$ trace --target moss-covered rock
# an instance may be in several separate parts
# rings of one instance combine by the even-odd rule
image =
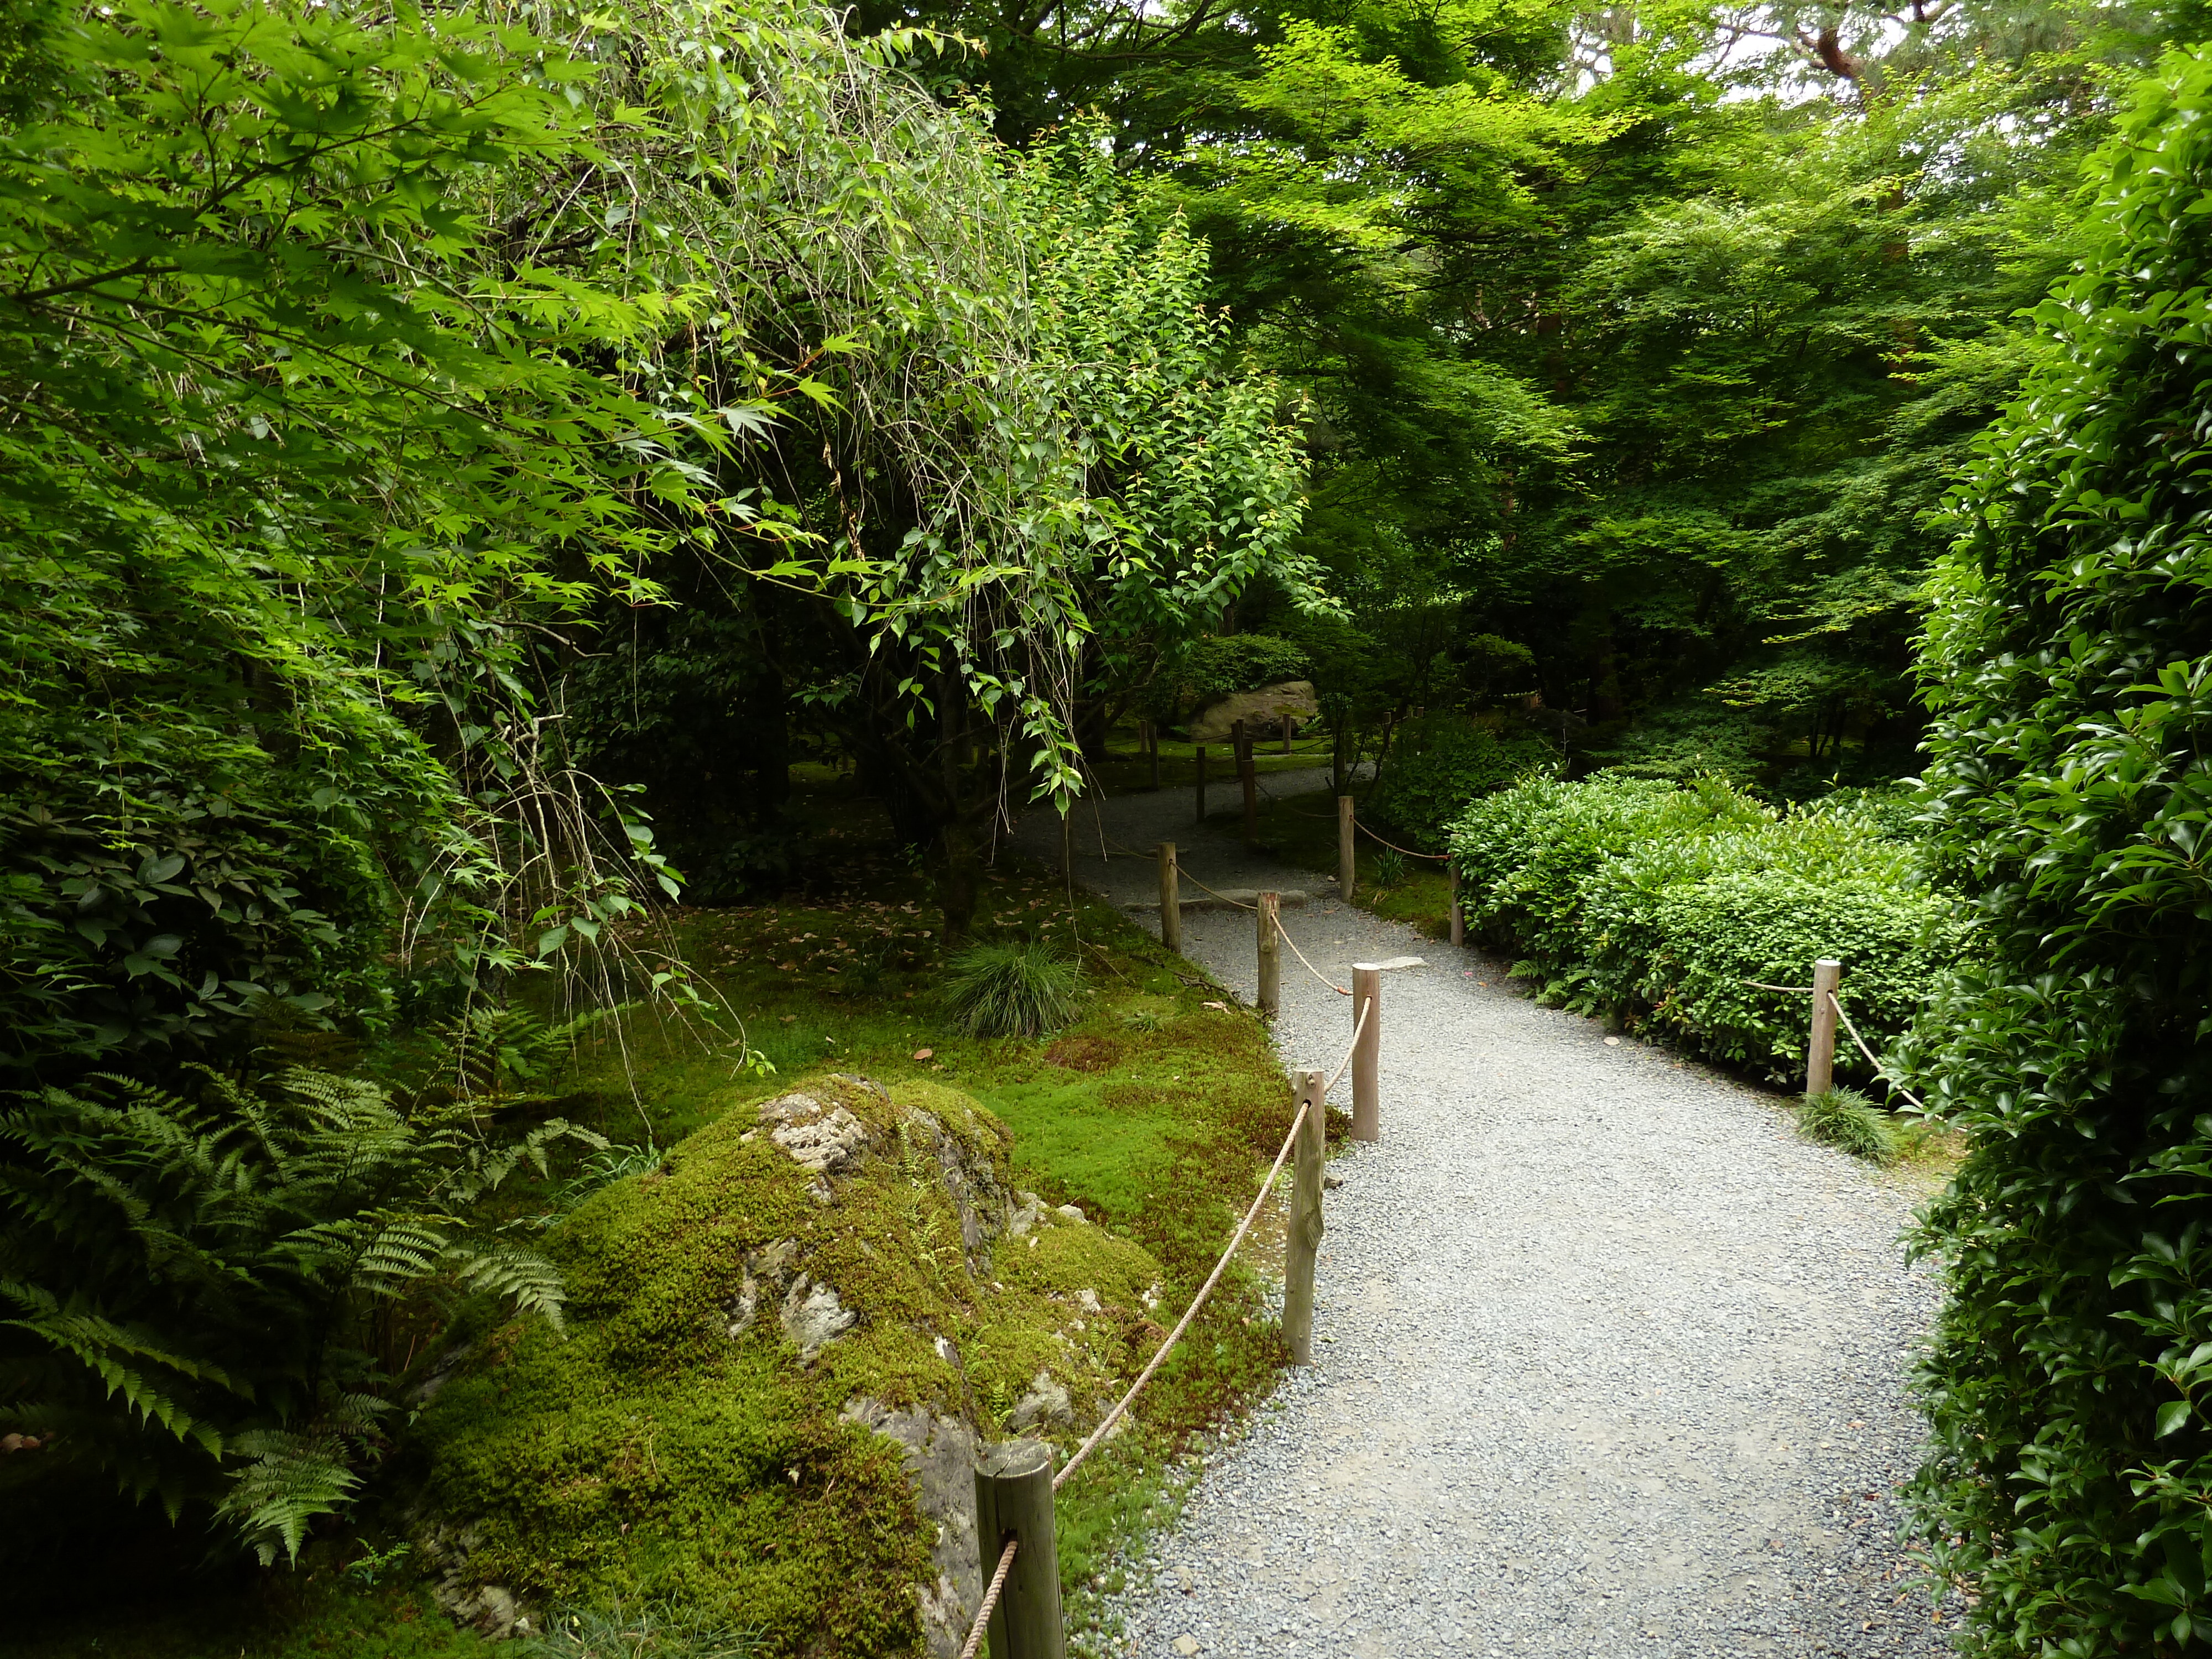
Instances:
[[[973,1536],[963,1534],[974,1444],[1021,1431],[1072,1443],[1094,1424],[1158,1343],[1158,1264],[1139,1245],[1007,1184],[1010,1135],[1000,1120],[958,1091],[919,1080],[884,1087],[848,1074],[804,1078],[771,1101],[736,1108],[675,1148],[662,1171],[603,1189],[550,1236],[569,1286],[568,1335],[519,1325],[483,1331],[423,1410],[416,1443],[423,1460],[419,1530],[447,1602],[500,1619],[566,1602],[665,1601],[757,1629],[768,1654],[867,1655],[956,1647],[977,1598]]]

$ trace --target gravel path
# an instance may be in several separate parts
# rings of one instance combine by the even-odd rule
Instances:
[[[1245,1431],[1211,1455],[1182,1515],[1117,1607],[1129,1655],[1567,1656],[1936,1655],[1949,1650],[1922,1596],[1906,1594],[1893,1490],[1914,1466],[1917,1431],[1901,1380],[1936,1302],[1930,1278],[1905,1269],[1897,1240],[1915,1195],[1843,1155],[1800,1139],[1774,1097],[1513,993],[1494,959],[1441,945],[1335,901],[1334,880],[1280,866],[1193,827],[1188,790],[1103,801],[1103,833],[1134,848],[1174,838],[1185,869],[1215,887],[1304,888],[1314,902],[1282,914],[1299,947],[1341,984],[1352,962],[1419,954],[1431,966],[1387,975],[1382,1000],[1382,1140],[1339,1158],[1318,1271],[1318,1364],[1291,1376]],[[1278,1045],[1286,1064],[1334,1066],[1350,1036],[1349,1006],[1285,955]],[[1248,1000],[1255,989],[1252,919],[1242,913],[1187,913],[1183,948]],[[1082,808],[1078,878],[1121,902],[1157,896],[1154,866],[1134,858],[1102,863],[1090,806]],[[1056,856],[1056,830],[1032,818],[1022,836],[1030,851]],[[1319,773],[1269,780],[1278,795],[1320,786]]]

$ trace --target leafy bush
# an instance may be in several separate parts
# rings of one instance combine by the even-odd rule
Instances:
[[[2212,60],[2196,49],[2171,55],[2089,169],[2097,202],[2080,232],[2086,259],[2036,312],[2042,362],[1987,434],[1947,508],[1957,542],[1939,568],[1920,672],[1930,709],[1931,847],[1983,921],[1976,947],[1904,1049],[1933,1110],[1971,1135],[1971,1149],[1917,1241],[1948,1263],[1949,1290],[1920,1388],[1934,1444],[1914,1490],[1920,1527],[1937,1567],[1974,1589],[1965,1646],[1972,1654],[2202,1654],[2212,1638],[2212,1072],[2205,1020],[2212,940],[2203,862],[2212,798],[2212,629],[2203,598],[2212,574],[2203,434],[2212,417],[2203,356],[2212,270]]]
[[[1375,854],[1371,866],[1371,882],[1376,888],[1387,890],[1401,884],[1407,877],[1407,866],[1405,855],[1393,848],[1385,848]]]
[[[1301,646],[1290,640],[1264,634],[1242,634],[1205,638],[1195,641],[1155,687],[1149,703],[1156,717],[1167,721],[1180,719],[1225,696],[1304,678],[1308,671],[1308,654]]]
[[[1043,943],[1024,941],[975,944],[954,954],[945,964],[945,999],[947,1012],[959,1027],[974,1036],[1036,1036],[1067,1023],[1074,1014],[1080,976],[1077,963]]]
[[[1759,989],[1757,985],[1808,985],[1812,961],[1827,956],[1846,963],[1843,1000],[1869,1042],[1893,1036],[1917,1014],[1939,967],[1957,953],[1960,934],[1946,899],[1929,888],[1912,844],[1893,837],[1891,819],[1852,800],[1778,813],[1714,779],[1682,787],[1661,781],[1603,774],[1577,783],[1534,778],[1474,805],[1453,829],[1453,855],[1462,872],[1462,899],[1474,927],[1522,956],[1526,975],[1545,981],[1545,998],[1587,1012],[1607,1008],[1729,1062],[1757,1067],[1778,1082],[1798,1073],[1809,1030],[1809,995]],[[1838,1071],[1863,1075],[1869,1070],[1854,1048],[1838,1051]]]
[[[1807,1137],[1876,1164],[1887,1164],[1897,1157],[1901,1141],[1895,1119],[1856,1091],[1833,1087],[1820,1095],[1807,1097],[1796,1108],[1798,1127]]]
[[[511,1309],[558,1326],[562,1297],[559,1277],[544,1258],[465,1222],[468,1209],[526,1161],[544,1171],[547,1146],[563,1136],[605,1145],[591,1133],[554,1120],[515,1139],[486,1136],[466,1103],[408,1114],[371,1083],[295,1068],[260,1092],[205,1070],[191,1098],[116,1078],[94,1079],[74,1093],[50,1089],[0,1115],[0,1426],[40,1437],[42,1449],[0,1462],[0,1491],[106,1474],[135,1498],[157,1496],[173,1517],[204,1505],[264,1561],[296,1555],[308,1522],[345,1504],[380,1443],[395,1366],[386,1359],[398,1305],[436,1284],[496,1297]]]
[[[1504,787],[1528,772],[1556,769],[1557,753],[1540,735],[1516,731],[1502,735],[1460,714],[1438,714],[1420,717],[1401,727],[1382,774],[1367,805],[1373,816],[1411,838],[1420,848],[1442,848],[1447,826],[1474,799]]]

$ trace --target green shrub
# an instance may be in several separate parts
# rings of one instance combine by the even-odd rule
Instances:
[[[550,1263],[505,1237],[470,1231],[461,1216],[526,1160],[544,1169],[546,1146],[564,1135],[604,1146],[599,1137],[555,1120],[518,1139],[488,1139],[469,1103],[406,1114],[372,1084],[295,1068],[259,1093],[207,1071],[192,1100],[118,1079],[93,1079],[76,1093],[50,1090],[0,1115],[0,1426],[47,1443],[0,1463],[0,1511],[33,1509],[42,1484],[107,1477],[134,1498],[158,1497],[173,1517],[205,1507],[266,1561],[296,1555],[308,1522],[345,1505],[392,1409],[382,1334],[393,1305],[436,1283],[497,1297],[514,1311],[558,1326],[563,1289]]]
[[[975,944],[954,954],[945,964],[945,1002],[948,1014],[969,1035],[981,1036],[1033,1036],[1066,1024],[1074,1016],[1080,974],[1077,963],[1042,942],[1023,942]]]
[[[2045,340],[2021,398],[1991,426],[1947,509],[1957,542],[1939,567],[1920,671],[1929,708],[1930,842],[1946,876],[1970,893],[1979,923],[1973,952],[1902,1051],[1934,1111],[1971,1136],[1971,1149],[1917,1241],[1948,1264],[1949,1292],[1921,1380],[1934,1445],[1914,1489],[1920,1528],[1936,1567],[1973,1589],[1964,1645],[1972,1655],[2203,1654],[2212,1642],[2212,1048],[2206,1043],[2212,945],[2203,832],[2212,812],[2211,530],[2203,510],[2212,392],[2203,358],[2212,254],[2212,62],[2196,49],[2171,55],[2089,170],[2097,203],[2077,233],[2085,263],[2033,314]]]
[[[1310,662],[1305,649],[1291,641],[1270,635],[1243,634],[1200,639],[1191,645],[1176,665],[1156,683],[1146,704],[1153,717],[1166,721],[1179,720],[1222,696],[1306,677]]]
[[[1527,773],[1556,768],[1557,753],[1544,737],[1520,731],[1500,735],[1461,714],[1433,714],[1407,723],[1394,742],[1392,754],[1366,805],[1372,817],[1407,836],[1419,848],[1442,850],[1448,825],[1472,800],[1507,786]]]
[[[1887,819],[1855,799],[1778,813],[1715,779],[1682,787],[1661,781],[1602,774],[1577,783],[1534,778],[1474,805],[1454,828],[1452,842],[1471,926],[1522,957],[1526,975],[1542,981],[1542,1000],[1587,1012],[1606,1008],[1723,1060],[1755,1068],[1777,1082],[1799,1076],[1810,1022],[1809,994],[1758,989],[1758,985],[1808,986],[1813,961],[1828,956],[1847,964],[1843,1000],[1863,1033],[1877,1045],[1902,1030],[1919,1009],[1939,969],[1957,953],[1960,934],[1946,899],[1929,889],[1915,845],[1893,838]],[[1843,1075],[1872,1075],[1855,1047],[1838,1052]]]
[[[1820,1095],[1807,1097],[1796,1109],[1798,1127],[1808,1138],[1877,1164],[1887,1164],[1897,1158],[1901,1144],[1899,1130],[1893,1117],[1859,1093],[1847,1088],[1832,1088]]]

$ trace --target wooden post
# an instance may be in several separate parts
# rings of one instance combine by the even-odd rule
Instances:
[[[1237,763],[1242,790],[1244,842],[1249,848],[1256,843],[1256,772],[1251,741],[1240,720],[1233,727]]]
[[[1316,1261],[1323,1229],[1322,1200],[1325,1154],[1326,1114],[1322,1095],[1323,1074],[1316,1069],[1297,1073],[1297,1099],[1308,1109],[1296,1145],[1290,1218],[1287,1229],[1283,1330],[1295,1364],[1311,1364]]]
[[[1153,721],[1146,720],[1144,724],[1144,729],[1149,768],[1149,782],[1151,789],[1156,792],[1160,788],[1160,763],[1158,726]]]
[[[1195,781],[1195,822],[1202,825],[1206,818],[1207,757],[1206,745],[1194,746]]]
[[[1341,898],[1348,902],[1353,895],[1356,876],[1356,855],[1353,798],[1347,794],[1339,794],[1338,799],[1339,839],[1339,877]]]
[[[1827,1092],[1832,1085],[1834,1050],[1838,1021],[1833,995],[1839,985],[1843,964],[1832,959],[1820,959],[1814,963],[1810,1039],[1808,1051],[1805,1096],[1808,1098]]]
[[[1456,948],[1464,945],[1464,916],[1461,897],[1462,873],[1455,862],[1449,862],[1447,866],[1449,881],[1450,909],[1449,926],[1449,943]]]
[[[975,1471],[978,1554],[982,1583],[988,1587],[1010,1537],[1019,1546],[988,1627],[990,1659],[1064,1659],[1065,1650],[1054,1517],[1051,1447],[1042,1441],[1015,1441],[983,1449]]]
[[[1282,717],[1282,753],[1286,756],[1292,754],[1295,725],[1295,718],[1285,713]]]
[[[1263,1018],[1274,1018],[1279,1012],[1280,945],[1279,917],[1279,894],[1270,891],[1257,894],[1257,1007]]]
[[[1379,1140],[1379,1060],[1382,1015],[1380,1005],[1381,967],[1371,963],[1352,964],[1352,1013],[1356,1028],[1363,1010],[1372,1007],[1353,1050],[1351,1068],[1353,1090],[1352,1137],[1356,1139],[1371,1142]]]
[[[1158,843],[1158,852],[1162,942],[1172,952],[1181,954],[1179,886],[1176,848],[1171,841]]]

